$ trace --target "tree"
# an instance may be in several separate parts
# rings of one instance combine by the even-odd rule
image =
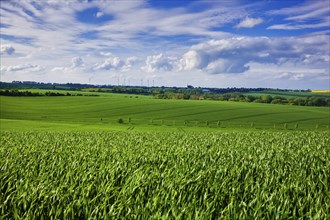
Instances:
[[[262,95],[260,98],[263,103],[271,103],[272,101],[272,97],[269,95]]]

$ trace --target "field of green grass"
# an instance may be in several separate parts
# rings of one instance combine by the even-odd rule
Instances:
[[[0,219],[329,219],[330,215],[330,155],[330,108],[219,101],[194,100],[161,100],[148,96],[96,93],[100,96],[56,96],[22,97],[0,96]],[[78,92],[69,92],[73,94],[91,94]],[[117,123],[120,118],[124,123]]]
[[[238,129],[328,129],[330,123],[329,118],[330,112],[328,107],[321,107],[290,106],[267,104],[218,101],[192,100],[167,100],[155,99],[149,96],[124,95],[120,94],[101,94],[97,97],[81,96],[49,97],[15,97],[1,96],[0,116],[2,130],[14,130],[39,129],[41,128],[50,129],[54,126],[61,130],[74,128],[80,130],[84,130],[90,128],[92,130],[98,129],[102,130],[106,129],[136,129],[142,127],[152,130],[157,129],[169,129],[179,127],[183,127],[187,129],[225,128]],[[118,121],[121,117],[125,123],[119,125]]]

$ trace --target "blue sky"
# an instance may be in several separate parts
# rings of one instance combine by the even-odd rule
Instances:
[[[84,1],[40,0],[34,1],[13,0],[0,2],[1,21],[1,81],[28,80],[43,82],[70,82],[104,84],[146,85],[148,81],[158,86],[183,86],[190,85],[206,87],[261,87],[307,89],[329,89],[330,79],[329,73],[330,47],[330,2],[326,0],[300,1],[291,0],[287,1],[227,1],[217,0],[211,1],[157,0],[110,0]]]

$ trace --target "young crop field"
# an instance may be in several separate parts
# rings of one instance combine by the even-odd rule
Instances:
[[[0,211],[1,219],[330,219],[330,137],[328,131],[256,132],[211,132],[205,133],[163,132],[15,132],[2,131],[0,143]]]
[[[131,127],[150,126],[149,130],[159,129],[164,130],[164,128],[182,126],[188,129],[192,127],[204,129],[208,127],[217,129],[226,128],[264,129],[293,130],[325,130],[329,129],[330,123],[329,118],[330,116],[329,107],[296,106],[238,102],[195,100],[167,100],[157,99],[147,96],[124,95],[118,94],[102,94],[97,97],[77,96],[55,97],[14,97],[0,96],[0,118],[2,126],[1,130],[11,130],[38,129],[43,128],[53,130],[55,124],[59,129],[63,129],[75,127],[76,130],[83,130],[87,127],[94,127],[90,130],[98,129],[101,130],[118,127],[118,120],[122,119],[122,126]]]

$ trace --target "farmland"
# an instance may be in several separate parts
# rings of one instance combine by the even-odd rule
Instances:
[[[0,96],[1,137],[0,144],[0,215],[1,219],[290,219],[328,219],[330,214],[330,164],[329,107],[298,106],[199,100],[161,100],[146,96],[115,94],[100,94],[99,96],[21,97]]]
[[[330,123],[329,118],[329,108],[325,107],[318,107],[288,106],[268,104],[218,101],[184,100],[165,100],[155,99],[149,96],[124,95],[120,94],[103,94],[96,97],[81,96],[67,97],[11,97],[1,96],[0,117],[1,118],[2,130],[51,129],[55,125],[61,130],[71,129],[80,130],[84,130],[90,128],[92,130],[124,130],[134,126],[135,129],[152,130],[161,130],[176,129],[179,125],[187,129],[198,129],[205,130],[205,128],[258,129],[327,129]],[[119,126],[118,121],[121,117],[124,123]]]
[[[330,191],[329,187],[330,165],[330,140],[327,132],[235,132],[225,133],[221,132],[201,133],[167,132],[51,132],[2,132],[0,171],[1,186],[0,209],[2,218],[27,219],[159,219],[296,219],[325,219],[329,218]]]

